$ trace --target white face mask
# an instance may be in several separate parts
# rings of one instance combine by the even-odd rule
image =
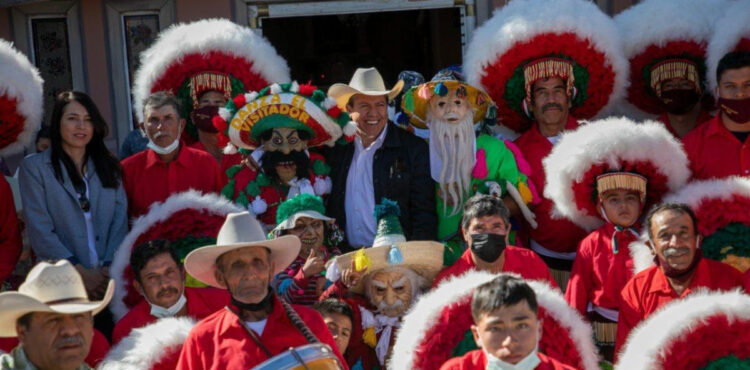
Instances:
[[[161,147],[154,143],[150,136],[147,135],[149,141],[147,145],[148,148],[161,155],[165,155],[169,154],[173,152],[178,148],[180,140],[181,130],[179,127],[176,139],[172,143],[165,147]]]
[[[538,345],[530,354],[516,364],[511,364],[501,360],[493,355],[485,351],[485,354],[487,358],[487,370],[532,370],[536,368],[541,361],[538,356]]]
[[[149,302],[151,309],[151,315],[158,318],[173,317],[184,307],[187,301],[184,292],[180,297],[175,304],[167,308],[152,304]]]

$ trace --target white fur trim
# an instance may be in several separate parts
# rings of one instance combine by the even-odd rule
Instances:
[[[707,317],[715,315],[725,315],[730,323],[734,321],[750,321],[750,296],[743,294],[739,289],[729,292],[711,292],[705,291],[697,292],[683,299],[675,300],[664,306],[640,323],[631,333],[617,364],[616,369],[638,370],[642,369],[646,370],[661,369],[659,358],[663,354],[670,342],[683,338],[691,332],[704,324]]]
[[[238,152],[237,147],[236,147],[230,143],[229,143],[222,149],[223,154],[228,155],[232,155],[237,153]]]
[[[729,0],[647,0],[630,7],[619,14],[614,19],[622,41],[622,45],[625,57],[629,60],[638,55],[651,45],[662,47],[672,41],[694,41],[700,43],[707,43],[714,32],[715,21],[723,14],[729,4]],[[642,115],[646,113],[632,105],[629,107]],[[706,70],[709,77],[713,74],[710,68]],[[630,78],[643,78],[639,75]],[[740,23],[735,23],[734,27],[738,27]]]
[[[299,83],[298,85],[297,81],[292,81],[292,83],[290,87],[290,91],[296,93],[300,92],[299,91]]]
[[[116,285],[114,296],[109,305],[109,308],[117,321],[129,311],[123,300],[127,294],[126,285],[127,280],[124,275],[125,268],[129,265],[131,252],[137,239],[155,224],[169,219],[175,213],[187,209],[203,210],[221,216],[244,211],[229,200],[218,194],[202,194],[194,189],[171,196],[163,202],[153,203],[146,214],[134,220],[132,227],[116,251],[110,269],[111,276],[115,279]]]
[[[259,196],[257,196],[251,203],[249,207],[248,207],[250,211],[252,211],[254,215],[258,216],[266,212],[267,208],[267,203]]]
[[[31,143],[40,127],[44,108],[43,103],[43,81],[38,71],[24,54],[20,53],[12,44],[0,38],[0,77],[0,95],[15,99],[17,104],[15,108],[20,115],[25,118],[23,130],[19,134],[16,141],[0,149],[0,156],[6,156],[23,151],[25,146]]]
[[[750,22],[748,22],[748,15],[750,15],[750,1],[742,0],[737,0],[727,9],[723,16],[716,23],[715,29],[707,47],[707,56],[706,60],[707,70],[707,78],[709,91],[713,93],[717,86],[716,73],[719,61],[723,56],[734,49],[742,38],[750,38]]]
[[[628,246],[631,257],[633,261],[633,273],[634,275],[655,265],[654,260],[654,255],[650,248],[645,243],[648,238],[647,232],[645,232],[640,235],[639,239],[632,242]]]
[[[270,86],[270,94],[278,94],[282,92],[282,90],[279,84],[277,83],[275,83]]]
[[[575,202],[572,184],[581,180],[586,172],[595,164],[606,164],[613,169],[619,169],[622,163],[640,161],[649,162],[668,179],[667,184],[669,191],[675,191],[686,183],[690,175],[687,157],[680,143],[664,128],[663,124],[649,121],[639,124],[623,117],[613,117],[584,124],[576,130],[564,133],[549,155],[543,160],[547,183],[543,196],[553,201],[558,214],[573,221],[578,225],[588,230],[592,230],[602,225],[603,221],[598,214],[590,214],[585,210],[579,209]]]
[[[220,107],[218,110],[218,114],[228,123],[232,116],[231,111],[228,109],[224,107]]]
[[[439,286],[422,296],[404,317],[394,345],[392,357],[389,363],[389,368],[398,369],[413,369],[415,360],[414,350],[426,339],[425,335],[440,316],[444,308],[453,303],[466,298],[472,294],[474,288],[499,276],[483,271],[471,270],[462,275],[452,277],[442,282]],[[591,327],[583,319],[580,314],[569,306],[560,292],[543,281],[526,281],[536,293],[538,304],[542,307],[564,327],[568,330],[582,357],[585,370],[598,369],[597,351],[593,342],[593,333]],[[515,276],[521,278],[516,274],[508,274]]]
[[[332,186],[332,182],[329,176],[318,176],[315,179],[314,185],[313,183],[315,195],[322,196],[331,192]]]
[[[355,135],[357,131],[357,127],[355,122],[354,121],[350,121],[344,126],[343,130],[343,134],[348,137],[351,137]]]
[[[283,83],[290,81],[290,73],[287,63],[267,40],[246,27],[241,26],[226,19],[205,19],[189,23],[176,24],[161,32],[155,42],[141,54],[141,66],[136,73],[133,86],[134,110],[139,120],[143,122],[143,100],[150,95],[152,86],[166,71],[173,63],[190,54],[205,53],[214,50],[230,54],[253,62],[252,71],[261,76],[270,83],[275,82]]]
[[[517,44],[527,41],[540,34],[547,33],[562,33],[571,32],[577,34],[579,38],[589,40],[595,48],[604,54],[608,66],[612,67],[614,74],[613,90],[606,105],[600,110],[599,114],[606,114],[612,110],[616,102],[623,98],[628,84],[628,63],[622,54],[619,37],[612,19],[601,11],[593,2],[582,0],[515,0],[508,3],[493,14],[495,15],[474,31],[474,35],[468,47],[463,68],[469,84],[487,89],[480,81],[485,72],[485,68],[493,63]],[[508,68],[515,68],[518,66],[504,66]]]
[[[738,195],[746,197],[750,197],[750,178],[736,176],[727,178],[694,181],[681,188],[679,191],[669,194],[664,199],[665,202],[674,202],[687,204],[691,209],[696,210],[700,207],[701,203],[710,199],[715,199],[725,201],[731,201],[733,196]]]
[[[171,350],[182,346],[190,331],[197,321],[186,316],[181,318],[164,318],[144,327],[135,329],[110,350],[106,357],[98,367],[99,370],[147,370],[161,361],[165,353],[173,353]]]
[[[328,110],[336,106],[337,106],[337,102],[333,99],[329,97],[325,97],[327,98],[323,101],[322,106],[327,110]]]

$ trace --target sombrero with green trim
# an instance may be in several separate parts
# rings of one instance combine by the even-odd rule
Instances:
[[[215,244],[218,233],[228,214],[245,211],[227,199],[215,194],[202,194],[194,189],[171,196],[163,202],[158,202],[149,207],[149,212],[134,221],[131,229],[115,252],[110,272],[116,283],[116,290],[109,307],[117,321],[144,298],[134,290],[133,283],[134,275],[129,265],[132,249],[145,242],[160,239],[168,240],[176,250],[180,259],[184,259],[193,250],[203,246]],[[186,286],[206,286],[189,276],[186,282]]]
[[[701,289],[683,298],[674,300],[646,318],[632,331],[615,367],[618,370],[650,370],[654,369],[671,370],[698,369],[708,370],[729,369],[750,369],[750,336],[746,334],[750,329],[750,297],[739,290],[727,292],[710,291]]]
[[[701,248],[705,257],[721,261],[729,264],[743,272],[747,271],[750,267],[750,179],[742,177],[731,177],[731,178],[694,181],[675,193],[666,197],[665,201],[687,204],[695,213],[697,221],[697,230],[703,237]]]
[[[241,26],[226,19],[206,19],[194,22],[176,24],[160,33],[156,41],[141,54],[141,65],[136,72],[133,87],[134,110],[139,121],[143,122],[143,100],[151,94],[158,91],[167,91],[178,97],[182,104],[181,116],[188,121],[187,131],[195,136],[195,128],[189,118],[192,111],[197,105],[197,99],[202,92],[213,90],[219,91],[228,99],[243,92],[256,90],[275,82],[290,82],[289,69],[286,62],[266,39],[246,27]]]
[[[536,80],[549,77],[560,77],[565,80],[572,105],[571,113],[577,118],[588,119],[600,113],[607,113],[623,95],[627,80],[627,62],[622,54],[615,26],[611,19],[592,2],[584,0],[512,0],[476,30],[468,47],[463,68],[469,84],[485,90],[498,106],[498,122],[516,132],[523,131],[532,125],[529,115],[529,89]]]
[[[629,60],[630,82],[626,97],[628,104],[624,105],[625,110],[634,115],[661,114],[664,110],[660,97],[661,83],[672,78],[683,78],[693,82],[695,89],[700,93],[705,92],[706,70],[706,46],[713,33],[715,22],[727,8],[728,0],[686,0],[682,1],[664,0],[647,0],[628,8],[614,18],[622,43],[624,55]]]
[[[306,146],[313,147],[324,145],[333,146],[344,132],[346,140],[352,140],[357,129],[347,113],[342,111],[337,105],[335,100],[327,96],[325,92],[312,85],[300,85],[295,82],[281,84],[274,84],[266,87],[257,92],[239,94],[227,103],[225,107],[219,109],[219,115],[214,117],[214,126],[221,132],[225,132],[234,146],[248,150],[254,150],[261,145],[260,138],[262,134],[274,128],[286,127],[304,131],[311,135]]]

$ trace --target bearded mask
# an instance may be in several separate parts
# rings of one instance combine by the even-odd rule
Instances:
[[[373,273],[366,288],[368,296],[372,305],[376,307],[376,312],[391,317],[401,317],[407,312],[411,305],[417,292],[413,291],[419,287],[412,279],[418,279],[417,275],[410,270],[411,274],[407,273],[405,268],[386,268]]]
[[[264,152],[260,159],[263,170],[266,174],[284,183],[295,178],[306,178],[308,175],[308,170],[309,158],[306,152],[308,139],[305,132],[291,128],[283,127],[272,129],[269,137],[262,139],[262,147]]]
[[[465,121],[467,116],[473,117],[472,109],[468,99],[467,91],[465,87],[459,85],[457,88],[448,90],[448,92],[442,96],[437,94],[430,98],[429,105],[429,109],[432,118],[449,123],[459,123]]]

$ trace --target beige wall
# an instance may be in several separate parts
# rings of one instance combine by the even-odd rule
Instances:
[[[176,10],[177,20],[180,22],[188,22],[208,18],[224,18],[231,19],[231,0],[215,0],[211,1],[203,0],[176,0]]]

